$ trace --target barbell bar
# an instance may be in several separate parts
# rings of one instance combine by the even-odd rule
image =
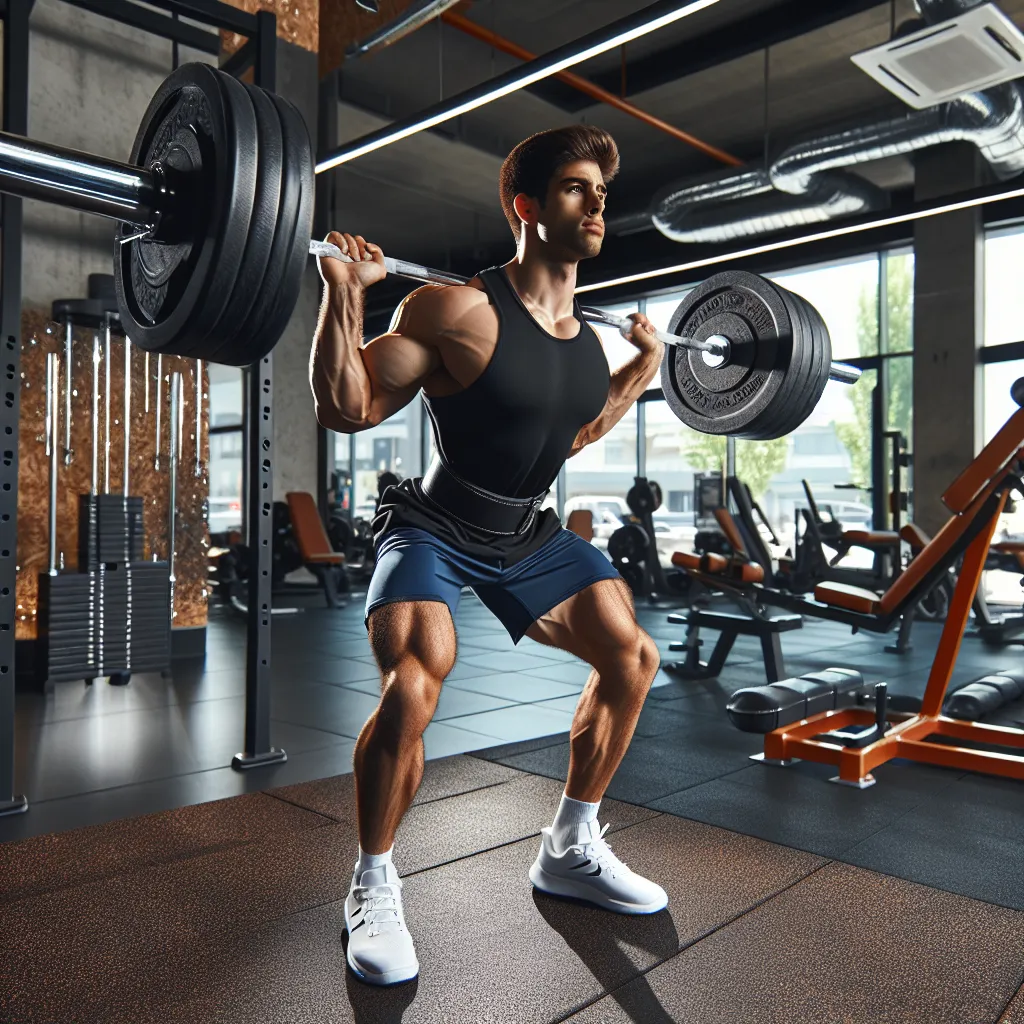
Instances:
[[[146,110],[127,164],[0,132],[0,191],[114,219],[119,223],[114,242],[114,274],[118,313],[123,331],[141,350],[243,366],[259,361],[276,345],[296,305],[309,253],[322,254],[323,243],[310,240],[315,189],[314,163],[308,130],[295,106],[273,93],[242,83],[204,62],[181,65],[161,84]],[[796,428],[811,412],[830,378],[852,384],[860,374],[854,367],[831,363],[831,344],[825,324],[809,302],[758,276],[729,270],[713,276],[686,296],[661,339],[670,347],[662,364],[662,385],[670,408],[686,424],[707,433],[768,440]],[[465,278],[392,259],[388,271],[411,279],[446,284],[465,283]],[[629,332],[633,321],[586,307],[584,318]]]
[[[470,279],[417,264],[384,256],[384,265],[389,274],[423,282],[447,285],[464,285]],[[656,329],[652,334],[657,340],[670,347],[682,347],[707,353],[725,363],[729,360],[731,346],[728,338],[717,334],[705,339],[675,335]],[[635,325],[631,319],[594,307],[580,306],[583,317],[589,322],[602,324],[616,328],[627,341]],[[313,256],[333,258],[345,262],[355,262],[335,244],[311,239],[308,252]],[[861,375],[860,369],[849,364],[832,362],[830,366],[829,379],[846,384],[855,384]]]

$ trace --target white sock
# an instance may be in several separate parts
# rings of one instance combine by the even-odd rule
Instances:
[[[392,862],[393,846],[388,850],[381,854],[373,854],[365,852],[359,845],[359,856],[355,870],[357,874],[361,876],[364,871],[382,867]]]
[[[552,826],[552,836],[556,849],[559,853],[577,841],[579,826],[596,820],[600,801],[593,803],[579,801],[569,797],[563,792]]]

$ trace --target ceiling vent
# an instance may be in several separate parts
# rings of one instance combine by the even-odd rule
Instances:
[[[951,19],[898,38],[878,47],[853,55],[852,61],[877,81],[912,107],[922,109],[986,87],[1024,76],[1024,35],[994,4],[988,3],[974,8]]]

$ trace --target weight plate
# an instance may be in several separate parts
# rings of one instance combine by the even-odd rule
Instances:
[[[648,544],[648,537],[646,531],[636,523],[630,523],[622,526],[613,532],[608,541],[608,555],[620,570],[623,563],[629,563],[634,564],[642,562],[646,556]]]
[[[219,348],[216,361],[242,367],[257,361],[273,348],[284,329],[297,301],[301,278],[308,256],[308,243],[312,228],[312,201],[315,191],[312,155],[309,148],[309,137],[301,118],[291,105],[270,93],[263,93],[273,105],[278,122],[283,156],[279,200],[270,255],[258,298],[232,340]]]
[[[820,401],[829,380],[832,358],[832,349],[830,335],[826,324],[817,309],[810,303],[804,300],[808,315],[811,322],[819,356],[819,365],[817,369],[817,376],[813,379],[807,393],[807,404],[804,414],[804,420],[808,417]]]
[[[661,506],[663,502],[663,495],[659,484],[655,481],[648,482],[652,492],[654,502],[652,512],[658,510]]]
[[[766,440],[786,436],[803,422],[802,414],[814,359],[814,345],[811,335],[811,324],[806,315],[805,306],[799,295],[777,286],[790,314],[793,327],[793,351],[790,368],[785,384],[772,408],[773,418],[762,421],[763,431],[762,438]]]
[[[264,90],[239,83],[226,75],[224,83],[233,92],[240,91],[253,109],[257,128],[257,185],[249,235],[233,293],[211,339],[213,347],[203,358],[220,362],[220,350],[231,352],[250,349],[253,325],[249,318],[263,293],[269,269],[280,205],[284,155],[281,123],[274,105]]]
[[[822,349],[819,334],[812,318],[809,303],[801,296],[790,293],[799,309],[801,317],[806,326],[809,352],[811,357],[810,365],[803,381],[801,389],[792,407],[790,416],[791,430],[795,430],[804,422],[816,403],[814,393],[816,383],[820,376],[822,364]]]
[[[308,130],[298,110],[293,104],[274,94],[269,94],[280,114],[285,142],[286,168],[296,175],[299,188],[298,206],[289,254],[284,266],[282,281],[275,303],[261,336],[256,359],[262,358],[273,346],[283,332],[298,300],[303,275],[309,262],[308,248],[312,230],[315,194],[314,163]]]
[[[184,64],[163,82],[148,107],[131,150],[130,163],[147,166],[159,163],[168,169],[170,186],[182,194],[180,209],[157,225],[154,237],[125,243],[115,240],[114,278],[119,313],[126,335],[143,350],[187,355],[202,345],[228,302],[248,235],[256,187],[256,129],[254,112],[230,101],[220,81],[222,73],[203,63]],[[132,226],[122,225],[119,234],[126,237],[136,232]]]
[[[667,354],[662,366],[662,387],[669,407],[682,422],[701,432],[759,440],[767,437],[758,422],[785,382],[793,354],[793,323],[777,287],[765,279],[743,271],[728,271],[713,276],[686,295],[669,323],[669,333],[705,340],[714,335],[726,336],[731,342],[730,358],[720,366],[711,366],[701,351],[680,347]]]
[[[656,506],[652,487],[646,480],[641,478],[628,491],[625,498],[628,507],[635,516],[642,517],[653,512]]]

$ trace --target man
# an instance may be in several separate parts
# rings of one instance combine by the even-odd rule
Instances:
[[[562,528],[554,511],[539,506],[566,458],[608,433],[645,390],[659,369],[663,350],[645,316],[633,314],[636,356],[611,376],[599,339],[574,302],[577,262],[600,253],[607,185],[618,170],[619,156],[612,137],[592,126],[574,126],[533,135],[514,149],[502,165],[499,187],[503,208],[517,241],[516,257],[503,267],[484,271],[464,286],[428,286],[415,291],[399,307],[390,332],[361,346],[364,289],[385,276],[382,251],[359,236],[329,235],[355,262],[323,259],[319,267],[326,287],[309,366],[318,422],[336,431],[353,432],[381,423],[422,392],[433,426],[437,455],[421,480],[407,480],[385,492],[374,525],[377,561],[367,595],[365,623],[382,675],[382,701],[361,732],[353,755],[360,850],[345,910],[349,965],[366,982],[384,985],[415,978],[419,968],[400,902],[402,885],[391,859],[394,835],[423,777],[422,737],[457,656],[453,618],[461,586],[471,586],[517,642],[524,636],[570,652],[593,666],[572,723],[569,776],[552,827],[542,830],[541,850],[529,876],[538,890],[579,898],[620,913],[653,913],[667,906],[665,891],[633,873],[613,855],[597,822],[598,805],[627,748],[659,663],[657,647],[636,622],[629,589],[599,550]]]

